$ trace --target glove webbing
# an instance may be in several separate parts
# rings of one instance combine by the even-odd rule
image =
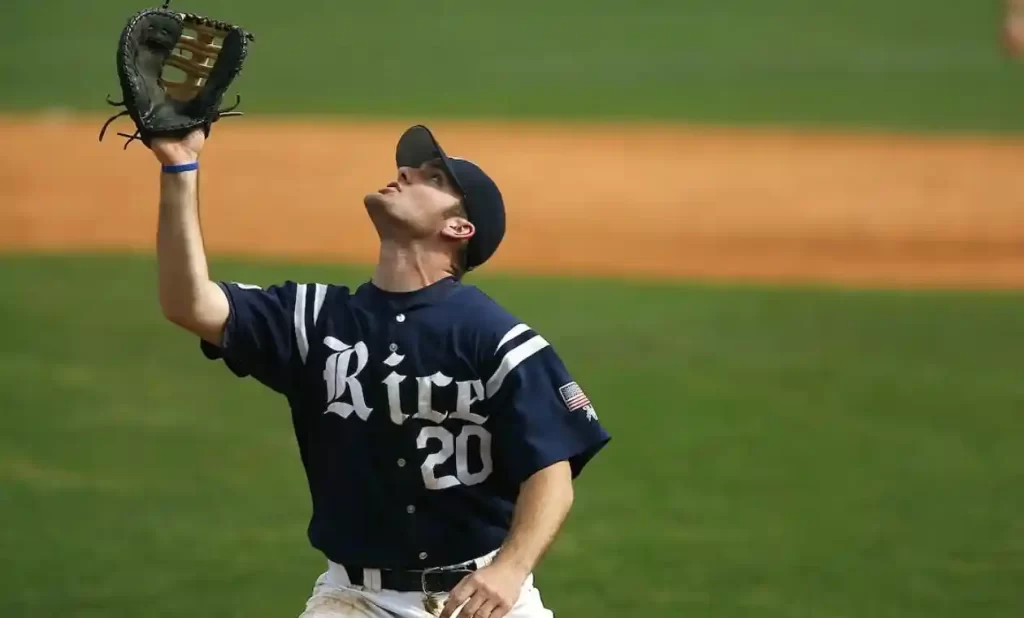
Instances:
[[[208,77],[215,61],[222,48],[219,43],[227,33],[227,29],[220,29],[205,23],[218,23],[192,14],[182,14],[186,29],[191,28],[197,33],[194,37],[183,33],[165,64],[177,68],[185,73],[185,79],[179,82],[169,81],[161,76],[160,83],[170,97],[186,102],[196,96]]]

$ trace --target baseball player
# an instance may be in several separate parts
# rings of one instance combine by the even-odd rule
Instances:
[[[371,279],[354,289],[333,284],[286,282],[268,287],[210,280],[198,215],[198,159],[206,137],[199,130],[180,140],[155,139],[150,147],[162,165],[157,248],[160,304],[167,319],[198,336],[205,357],[221,360],[234,375],[253,378],[286,398],[313,502],[308,541],[327,558],[327,568],[318,578],[301,618],[399,617],[538,618],[552,615],[542,602],[531,573],[556,535],[573,502],[573,480],[609,439],[589,400],[546,339],[461,278],[493,255],[505,233],[505,209],[499,188],[478,165],[446,155],[427,127],[413,126],[397,142],[397,178],[363,200],[380,239],[379,259]]]

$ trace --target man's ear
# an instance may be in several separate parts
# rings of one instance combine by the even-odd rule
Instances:
[[[461,217],[451,217],[446,222],[445,227],[441,230],[441,234],[445,237],[449,239],[458,241],[470,239],[475,233],[475,227],[468,219]]]

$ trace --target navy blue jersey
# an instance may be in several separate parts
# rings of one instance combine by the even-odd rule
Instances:
[[[286,283],[266,288],[221,282],[231,308],[221,348],[202,341],[202,349],[208,358],[221,358],[236,376],[253,378],[287,398],[312,500],[309,542],[336,563],[375,568],[417,568],[453,564],[485,554],[500,547],[509,530],[520,483],[540,469],[567,459],[575,476],[609,439],[592,405],[548,341],[476,288],[448,277],[424,289],[407,293],[387,293],[368,281],[353,292],[345,286]]]

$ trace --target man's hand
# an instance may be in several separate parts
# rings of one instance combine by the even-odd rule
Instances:
[[[466,603],[458,618],[501,618],[509,612],[518,600],[524,582],[529,573],[515,565],[497,561],[472,573],[463,579],[451,592],[439,618],[451,618],[459,607]]]
[[[181,139],[167,138],[153,138],[151,145],[151,149],[161,164],[166,165],[178,165],[197,161],[199,157],[205,142],[205,132],[201,129],[196,129]]]

